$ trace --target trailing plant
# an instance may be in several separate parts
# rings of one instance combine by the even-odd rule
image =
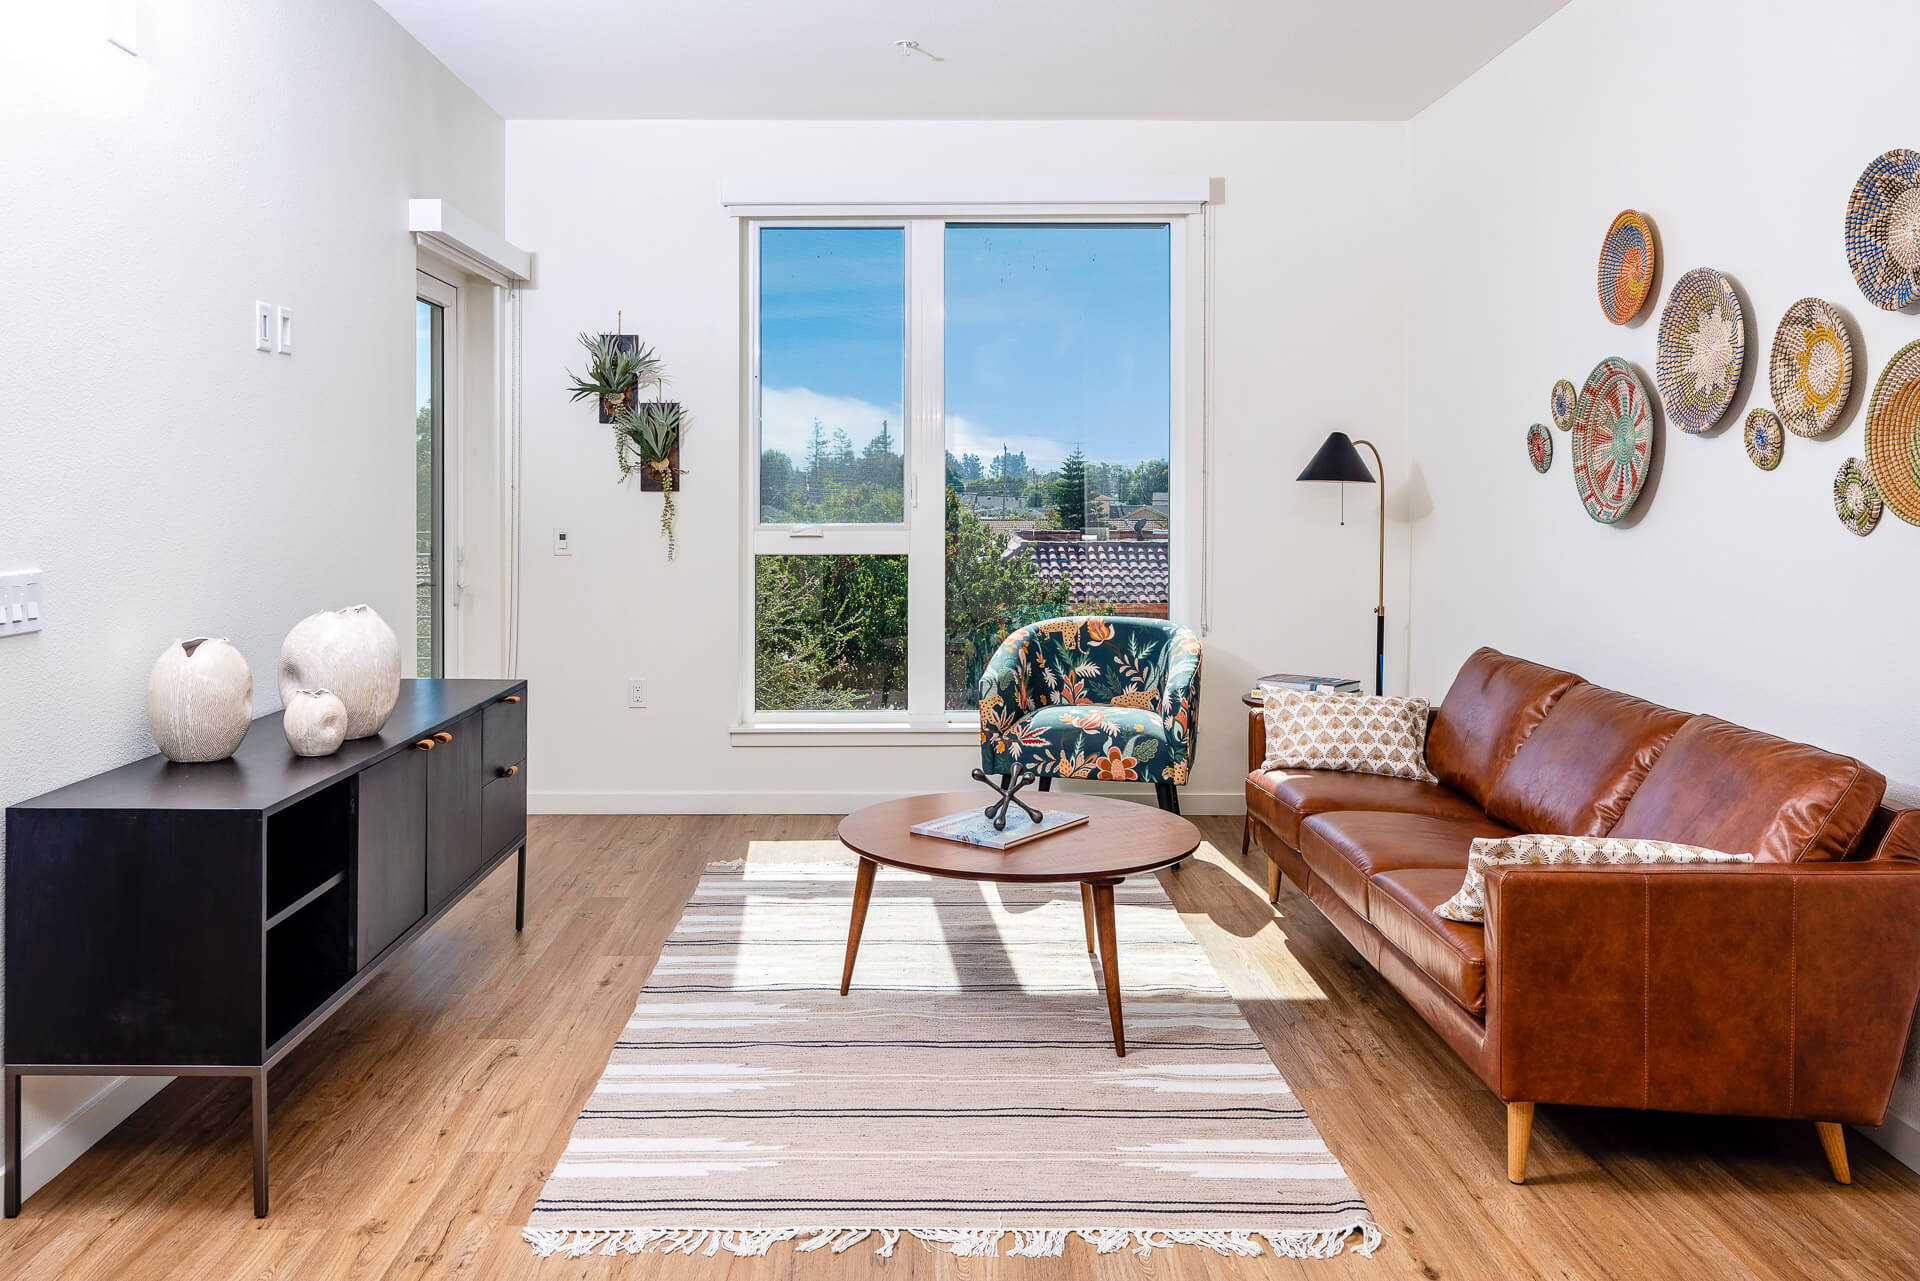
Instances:
[[[619,334],[593,334],[583,332],[578,337],[589,358],[585,375],[569,373],[573,402],[597,396],[603,409],[610,415],[638,400],[637,389],[643,385],[660,383],[664,375],[664,364],[650,348],[636,342],[632,347],[625,346]]]
[[[668,542],[670,562],[677,556],[677,543],[674,527],[675,511],[673,494],[676,469],[672,461],[685,424],[685,412],[679,402],[654,401],[622,406],[616,411],[614,422],[617,460],[623,481],[632,475],[637,467],[650,473],[660,482],[664,499],[661,520],[662,533]]]

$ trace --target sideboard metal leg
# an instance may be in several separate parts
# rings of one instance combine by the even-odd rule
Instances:
[[[4,1132],[3,1145],[0,1149],[0,1157],[5,1163],[3,1199],[5,1218],[14,1218],[20,1214],[22,1196],[21,1167],[22,1153],[21,1118],[21,1074],[10,1068],[0,1072],[0,1092],[4,1096],[0,1103],[3,1120],[0,1127]]]
[[[267,1069],[263,1067],[251,1072],[252,1090],[254,1214],[256,1218],[265,1218],[268,1214],[268,1104]]]
[[[526,873],[527,851],[524,841],[517,854],[515,932],[523,930],[524,926],[526,887]]]

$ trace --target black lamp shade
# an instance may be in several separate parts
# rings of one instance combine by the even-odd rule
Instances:
[[[1301,481],[1363,483],[1374,483],[1375,479],[1350,437],[1345,432],[1335,431],[1330,434],[1297,479]]]

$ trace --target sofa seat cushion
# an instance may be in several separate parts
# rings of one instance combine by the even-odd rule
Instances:
[[[1247,776],[1248,808],[1290,846],[1299,849],[1301,822],[1318,813],[1346,811],[1366,811],[1428,814],[1440,817],[1480,818],[1480,808],[1456,791],[1437,784],[1383,776],[1319,770],[1256,770]]]
[[[1524,832],[1602,836],[1614,826],[1666,745],[1690,716],[1604,687],[1583,683],[1570,687],[1522,745],[1497,782],[1485,807],[1489,815]]]
[[[1436,714],[1428,738],[1428,767],[1437,778],[1485,807],[1501,775],[1520,747],[1562,696],[1581,680],[1573,674],[1505,655],[1487,647],[1473,653],[1461,668]]]
[[[1476,838],[1513,836],[1513,830],[1480,816],[1468,818],[1399,813],[1340,812],[1319,814],[1302,823],[1300,851],[1314,879],[1323,882],[1362,918],[1369,918],[1368,878],[1379,873],[1410,868],[1450,869],[1457,879],[1448,893],[1449,897],[1464,878],[1470,846]]]
[[[1438,917],[1434,909],[1460,889],[1459,874],[1452,868],[1408,868],[1374,874],[1369,885],[1370,921],[1389,942],[1472,1013],[1484,1018],[1486,1006],[1485,927],[1459,923]]]
[[[1734,725],[1710,716],[1694,716],[1670,739],[1608,836],[1678,842],[1733,852],[1751,852],[1759,862],[1831,861],[1849,858],[1872,820],[1886,787],[1885,777],[1856,759]]]

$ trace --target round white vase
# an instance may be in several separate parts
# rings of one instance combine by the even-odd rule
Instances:
[[[370,606],[358,605],[343,609],[317,612],[298,623],[286,636],[277,673],[282,705],[290,705],[293,694],[301,689],[330,690],[346,709],[346,739],[356,739],[378,734],[397,703],[401,663],[398,641],[391,627]]]
[[[283,717],[283,729],[290,748],[299,757],[319,757],[335,753],[344,741],[348,722],[347,710],[341,699],[329,690],[296,689],[286,704]]]
[[[162,752],[172,761],[187,763],[217,762],[231,756],[245,736],[252,720],[252,679],[247,661],[227,639],[201,637],[174,641],[157,659],[148,676],[147,711],[150,729]]]

